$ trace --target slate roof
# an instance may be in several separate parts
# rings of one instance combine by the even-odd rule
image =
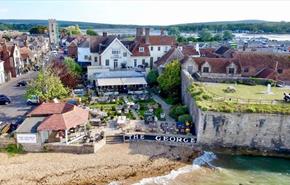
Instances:
[[[90,51],[93,53],[97,53],[101,54],[117,37],[118,36],[110,35],[108,36],[100,36],[90,37]]]
[[[176,59],[179,60],[183,59],[184,57],[183,53],[178,49],[176,48],[172,48],[158,60],[154,63],[158,66],[166,64],[168,62]]]

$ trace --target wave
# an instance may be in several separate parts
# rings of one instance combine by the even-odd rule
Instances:
[[[151,184],[164,185],[169,184],[170,181],[175,179],[178,176],[182,174],[189,173],[200,168],[201,166],[205,166],[214,167],[210,162],[216,159],[217,158],[215,154],[212,152],[204,152],[203,155],[199,156],[198,158],[194,159],[192,164],[191,166],[189,165],[181,168],[177,170],[172,170],[169,174],[162,176],[155,177],[149,178],[145,178],[138,182],[132,185],[144,185]],[[111,183],[108,185],[118,185],[116,184],[111,184]]]

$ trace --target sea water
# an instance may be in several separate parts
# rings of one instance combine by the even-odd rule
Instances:
[[[205,152],[203,155],[193,161],[193,164],[171,172],[168,175],[144,179],[134,185],[290,185],[290,160],[281,158],[263,157],[244,156],[215,154],[211,152]]]

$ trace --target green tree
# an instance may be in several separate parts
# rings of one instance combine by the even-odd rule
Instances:
[[[223,40],[223,35],[220,33],[218,33],[214,35],[213,40],[215,41],[219,41]]]
[[[177,106],[172,106],[170,110],[169,115],[176,120],[178,120],[178,117],[181,115],[186,114],[188,113],[187,106],[183,105],[175,105]]]
[[[174,60],[174,61],[166,65],[164,70],[161,75],[157,78],[158,83],[162,93],[163,94],[166,96],[174,98],[179,98],[180,92],[181,79],[180,75],[181,71],[181,66],[178,60]]]
[[[199,31],[198,37],[199,35],[200,41],[205,41],[203,42],[210,41],[212,40],[212,33],[207,29],[203,29],[200,33]]]
[[[65,28],[70,35],[78,35],[82,32],[81,31],[78,25],[74,25],[76,26],[69,26]]]
[[[87,29],[86,34],[92,36],[97,36],[98,35],[97,32],[96,32],[92,29]]]
[[[223,32],[223,40],[227,41],[232,40],[234,36],[233,35],[231,31],[227,30]]]
[[[35,26],[33,27],[29,30],[30,34],[43,34],[47,31],[47,27],[46,26],[42,26],[38,25],[40,26]]]
[[[168,30],[168,35],[175,36],[180,36],[180,31],[178,27],[169,27]]]
[[[148,84],[151,86],[157,85],[158,83],[157,79],[159,74],[158,75],[158,71],[156,70],[150,70],[148,74],[146,79],[147,79]]]
[[[36,79],[32,81],[28,85],[25,96],[30,99],[33,96],[38,96],[41,100],[45,101],[52,100],[55,98],[61,99],[67,96],[68,94],[68,90],[64,87],[59,78],[52,73],[48,71],[44,71],[46,72],[39,72],[39,73]]]
[[[82,67],[76,62],[75,61],[75,60],[69,57],[67,57],[64,59],[64,63],[68,69],[70,73],[76,75],[76,76],[80,76],[82,73]]]
[[[192,117],[188,114],[182,114],[184,115],[180,115],[178,118],[178,122],[185,123],[187,122],[192,123]]]

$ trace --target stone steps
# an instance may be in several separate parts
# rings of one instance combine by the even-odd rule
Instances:
[[[106,144],[117,144],[124,143],[123,135],[109,135],[111,136],[106,136]]]

